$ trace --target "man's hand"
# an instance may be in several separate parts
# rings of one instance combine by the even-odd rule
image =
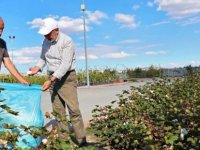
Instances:
[[[37,74],[40,70],[40,68],[36,66],[29,68],[30,74],[31,75]]]
[[[22,84],[30,85],[30,83],[24,79],[24,76],[20,73],[18,71],[12,62],[9,57],[4,57],[3,60],[3,62],[5,66],[12,75]]]
[[[52,81],[51,80],[47,80],[47,82],[46,80],[42,86],[42,90],[45,91],[48,89],[49,89],[50,85],[51,87]]]
[[[25,80],[20,81],[21,84],[23,84],[31,86],[31,83]]]

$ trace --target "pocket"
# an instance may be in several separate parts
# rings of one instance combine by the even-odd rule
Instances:
[[[77,84],[77,76],[75,71],[72,72],[71,71],[66,80],[67,83],[74,85],[72,86],[77,86],[78,82]]]
[[[74,71],[70,73],[69,76],[70,80],[73,81],[77,81],[77,77],[76,72],[74,72]]]

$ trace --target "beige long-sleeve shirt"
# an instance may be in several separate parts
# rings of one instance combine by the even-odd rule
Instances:
[[[46,64],[47,67],[47,71],[50,72],[54,72],[53,75],[59,79],[61,79],[67,72],[75,69],[76,65],[74,44],[71,38],[61,32],[60,31],[57,38],[55,41],[51,42],[45,39],[44,40],[42,46],[42,50],[40,58],[36,65],[37,66],[42,70]]]

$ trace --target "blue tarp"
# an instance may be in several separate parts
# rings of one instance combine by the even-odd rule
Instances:
[[[6,99],[3,103],[10,107],[11,109],[12,110],[17,112],[20,113],[16,116],[6,113],[0,113],[0,118],[4,118],[3,119],[0,123],[0,130],[4,130],[2,127],[2,123],[7,122],[5,123],[11,124],[18,125],[16,126],[24,125],[28,127],[29,126],[42,127],[43,125],[44,120],[43,115],[41,109],[41,86],[39,85],[33,85],[29,86],[20,84],[2,83],[0,83],[0,87],[6,89],[0,92],[0,100]],[[40,144],[41,140],[41,138],[33,139],[32,135],[26,134],[28,135],[24,135],[23,131],[19,128],[20,135],[22,135],[18,140],[17,145],[22,148],[25,148],[36,147]]]

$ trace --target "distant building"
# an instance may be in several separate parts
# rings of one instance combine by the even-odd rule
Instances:
[[[188,69],[187,67],[181,68],[182,67],[178,68],[161,68],[161,76],[174,77],[181,77],[187,75],[189,70]],[[197,67],[192,67],[190,66],[191,71],[194,72],[200,72],[200,67],[199,66]]]

